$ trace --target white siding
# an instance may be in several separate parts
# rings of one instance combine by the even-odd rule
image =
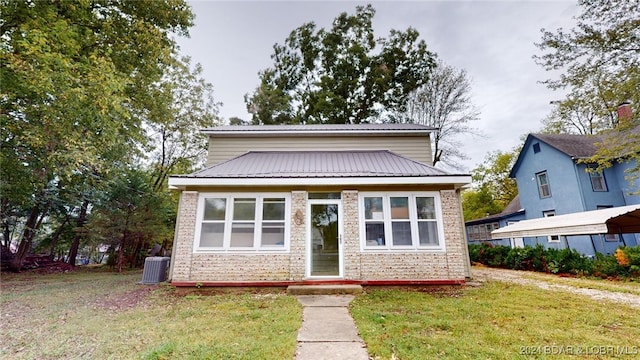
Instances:
[[[301,136],[295,137],[279,136],[257,137],[209,137],[209,149],[207,161],[207,166],[211,166],[238,156],[250,151],[328,151],[351,150],[388,150],[422,163],[431,164],[431,152],[430,139],[428,135],[416,136],[365,136],[325,136],[317,137]]]

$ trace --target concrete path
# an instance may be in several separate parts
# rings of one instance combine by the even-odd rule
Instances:
[[[355,324],[348,311],[348,305],[355,297],[351,295],[299,295],[298,299],[303,306],[303,322],[298,334],[298,343],[295,360],[333,360],[337,359],[346,360],[369,360],[368,354],[364,343],[358,334]]]

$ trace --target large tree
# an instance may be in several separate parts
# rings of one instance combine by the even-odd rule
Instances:
[[[312,123],[360,123],[383,119],[388,111],[398,111],[404,107],[408,94],[423,84],[434,64],[434,55],[428,51],[425,42],[419,39],[419,33],[411,27],[405,31],[392,30],[387,38],[375,39],[372,24],[375,11],[371,5],[357,7],[354,15],[343,13],[335,18],[330,29],[316,29],[315,23],[307,23],[293,30],[283,45],[274,45],[273,66],[260,72],[260,84],[253,93],[245,96],[248,111],[253,114],[253,124]]]
[[[483,163],[476,168],[472,170],[473,188],[465,191],[462,199],[464,215],[466,220],[476,219],[501,212],[518,194],[517,184],[515,179],[509,177],[510,172],[518,156],[519,148],[508,152],[498,151],[488,153],[483,161]]]
[[[458,70],[439,61],[430,74],[426,82],[410,94],[406,107],[406,111],[397,115],[399,121],[421,124],[435,128],[434,137],[432,144],[433,166],[440,162],[455,168],[461,168],[460,160],[468,159],[461,150],[462,144],[460,136],[469,134],[476,135],[480,134],[479,130],[471,126],[471,122],[479,119],[479,112],[471,102],[471,83],[464,70]]]
[[[640,171],[640,0],[580,0],[579,5],[582,9],[575,28],[567,32],[560,29],[555,32],[543,31],[542,41],[537,46],[546,53],[535,58],[546,70],[561,70],[562,74],[559,79],[550,79],[545,82],[551,89],[564,89],[569,92],[565,99],[557,102],[556,117],[551,119],[555,127],[565,131],[578,130],[577,132],[590,134],[597,133],[603,134],[605,140],[598,144],[599,148],[598,153],[587,161],[598,163],[600,170],[611,165],[613,161],[626,161],[635,160],[635,165],[628,168],[628,178],[633,185]],[[629,103],[632,116],[621,123],[616,110],[623,103]],[[640,191],[636,182],[634,191]]]
[[[126,162],[146,140],[143,122],[153,100],[147,90],[151,84],[161,80],[164,66],[172,61],[175,46],[171,33],[186,34],[194,16],[183,0],[141,1],[96,0],[79,2],[55,1],[4,1],[0,2],[2,44],[0,48],[0,77],[1,81],[0,112],[3,139],[0,158],[3,178],[1,183],[3,234],[11,226],[23,229],[18,250],[11,268],[18,270],[36,235],[56,200],[56,195],[79,174],[93,175],[109,173],[112,164]]]
[[[630,101],[636,115],[640,110],[640,41],[640,0],[580,0],[578,3],[583,12],[576,18],[577,22],[576,27],[568,31],[561,29],[550,31],[543,29],[541,42],[536,44],[543,53],[534,57],[537,63],[547,70],[562,74],[557,78],[549,79],[543,82],[551,89],[563,89],[566,93],[565,99],[555,102],[557,108],[549,121],[559,130],[582,133],[594,133],[614,127],[617,123],[616,109],[621,102]]]

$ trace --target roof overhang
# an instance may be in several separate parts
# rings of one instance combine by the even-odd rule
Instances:
[[[579,235],[602,234],[610,233],[614,234],[625,233],[640,233],[640,204],[568,214],[555,216],[521,221],[511,225],[492,231],[492,239],[514,238],[544,236],[561,235]]]
[[[177,189],[183,189],[188,186],[199,186],[203,187],[210,186],[336,186],[372,185],[453,185],[457,188],[471,183],[471,175],[444,175],[442,176],[408,177],[299,177],[242,178],[205,178],[183,177],[169,177],[168,183],[170,188]]]

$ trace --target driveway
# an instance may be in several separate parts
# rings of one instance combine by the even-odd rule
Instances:
[[[603,300],[626,304],[632,307],[640,308],[640,295],[637,295],[628,293],[588,288],[563,284],[556,284],[551,282],[555,277],[549,276],[549,282],[542,279],[532,279],[527,277],[528,274],[540,276],[540,273],[532,273],[525,271],[521,271],[502,269],[479,267],[474,266],[472,269],[472,276],[473,280],[481,282],[490,281],[498,281],[514,283],[531,286],[535,286],[545,290],[569,292],[589,297],[595,300],[601,301]],[[581,281],[580,279],[568,278],[563,278],[564,282],[568,283]]]

